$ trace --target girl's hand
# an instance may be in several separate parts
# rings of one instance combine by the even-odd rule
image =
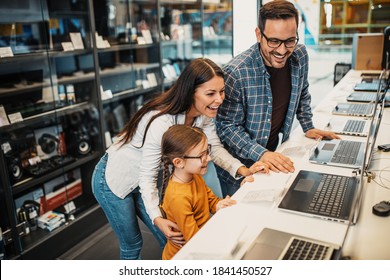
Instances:
[[[235,204],[236,204],[236,200],[231,199],[230,196],[226,196],[226,198],[219,201],[216,206],[216,211],[221,210],[219,209],[225,208],[229,206],[231,206]]]
[[[247,182],[253,182],[254,181],[254,177],[251,175],[246,177],[245,177],[240,184],[240,186],[241,186]]]

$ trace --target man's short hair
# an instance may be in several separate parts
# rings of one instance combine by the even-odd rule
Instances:
[[[265,28],[266,20],[269,19],[280,19],[285,20],[291,18],[295,18],[296,23],[298,28],[299,16],[298,11],[292,3],[288,1],[284,0],[275,0],[267,3],[262,6],[259,11],[258,28],[263,32]]]

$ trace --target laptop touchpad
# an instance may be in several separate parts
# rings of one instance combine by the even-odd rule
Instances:
[[[277,247],[262,243],[255,243],[253,247],[246,253],[243,259],[246,260],[277,260],[282,251],[282,248]]]
[[[322,150],[328,151],[332,151],[336,145],[334,144],[326,143],[328,144],[324,144],[322,148]]]
[[[315,181],[311,179],[302,179],[304,178],[300,179],[299,180],[295,187],[294,186],[294,191],[309,192],[310,192],[315,183]]]

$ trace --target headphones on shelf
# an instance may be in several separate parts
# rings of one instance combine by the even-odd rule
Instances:
[[[40,145],[43,152],[47,154],[49,154],[53,153],[56,149],[59,142],[59,139],[56,137],[50,134],[46,133],[43,133],[38,140],[38,144]]]
[[[18,213],[18,216],[19,222],[27,222],[31,230],[35,230],[37,227],[37,219],[40,215],[40,204],[37,202],[33,200],[28,200],[24,201]]]

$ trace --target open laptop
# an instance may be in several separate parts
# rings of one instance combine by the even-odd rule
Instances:
[[[342,117],[333,117],[335,118],[331,118],[326,127],[326,129],[331,131],[337,134],[344,135],[367,137],[370,129],[371,121],[370,119],[353,119]]]
[[[358,167],[362,165],[364,158],[365,150],[365,142],[345,140],[335,139],[329,140],[321,140],[314,149],[309,157],[309,161],[316,164],[321,164],[342,167],[350,168],[354,168]]]
[[[377,92],[379,87],[379,81],[374,81],[372,82],[362,82],[355,84],[354,89],[356,91],[366,91]],[[382,88],[383,90],[384,86],[382,83]]]
[[[338,259],[340,254],[340,246],[333,244],[285,232],[269,228],[264,228],[255,240],[242,259],[247,260],[289,260],[294,259],[309,260],[321,260]]]
[[[347,101],[352,102],[357,102],[370,103],[375,102],[376,97],[376,93],[372,92],[365,92],[361,91],[363,92],[353,92],[347,97]],[[390,95],[386,95],[385,97],[385,101],[386,103],[390,103]],[[389,91],[390,90],[386,91],[389,92]],[[380,102],[382,101],[380,100],[379,100]]]
[[[337,115],[352,116],[365,117],[369,117],[373,116],[375,108],[375,104],[373,103],[363,103],[341,102],[343,103],[338,103],[335,107],[331,113]]]
[[[381,78],[380,83],[384,85],[382,90],[378,90],[375,94],[374,92],[358,91],[353,92],[347,97],[347,101],[352,102],[374,103],[377,102],[379,103],[383,101],[386,103],[382,104],[386,107],[390,107],[390,97],[389,93],[390,79],[389,75],[386,70],[385,71],[381,73]]]

